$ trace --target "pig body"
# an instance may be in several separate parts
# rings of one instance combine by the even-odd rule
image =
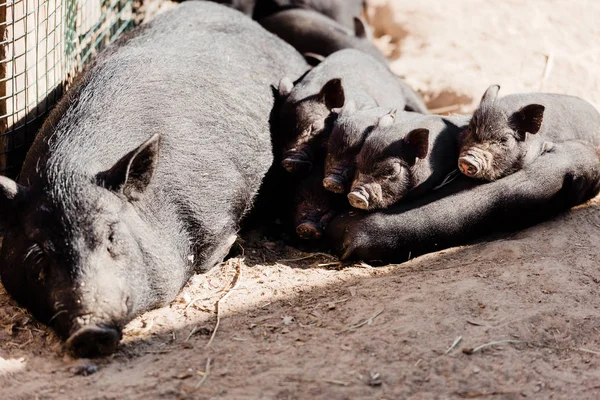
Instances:
[[[456,161],[458,157],[458,140],[460,134],[468,124],[469,116],[450,116],[446,117],[413,113],[403,113],[390,124],[376,128],[366,139],[357,158],[357,172],[348,197],[350,203],[353,207],[365,210],[387,208],[408,196],[417,197],[441,184],[450,172],[456,169]]]
[[[259,18],[276,11],[284,9],[295,8],[310,9],[318,12],[326,16],[347,28],[354,29],[354,17],[360,17],[365,6],[365,0],[258,0],[259,3],[255,17]]]
[[[584,140],[596,145],[600,145],[600,114],[591,104],[577,97],[557,94],[534,93],[509,95],[498,99],[499,86],[493,84],[486,92],[482,98],[480,106],[474,113],[468,128],[461,137],[461,148],[458,166],[462,173],[470,177],[491,181],[515,172],[534,159],[545,149],[544,142],[558,142],[577,139]]]
[[[204,272],[223,260],[234,240],[241,219],[250,207],[262,179],[273,160],[269,120],[274,102],[272,88],[284,73],[299,77],[308,67],[303,58],[291,47],[239,13],[209,2],[189,2],[161,15],[106,49],[56,108],[43,127],[28,154],[17,183],[0,177],[1,222],[7,233],[0,254],[0,271],[5,289],[39,319],[53,327],[76,356],[107,355],[116,349],[122,327],[139,313],[171,302],[194,270]]]
[[[288,78],[282,78],[279,87],[280,96],[285,99],[281,111],[281,121],[283,152],[283,167],[290,172],[310,169],[316,153],[323,157],[333,117],[332,110],[342,108],[347,100],[352,100],[358,109],[381,107],[394,107],[400,110],[408,107],[417,111],[427,112],[421,100],[413,97],[414,91],[384,65],[372,57],[358,50],[346,49],[334,53],[310,71],[294,85]]]
[[[356,49],[365,52],[386,65],[388,60],[372,43],[369,29],[359,17],[355,21],[356,27],[351,30],[319,12],[307,9],[295,8],[280,11],[259,20],[261,25],[290,44],[302,54],[311,53],[325,57],[337,51],[348,48]]]
[[[480,238],[491,233],[521,229],[566,210],[595,196],[600,189],[600,164],[597,151],[588,143],[576,141],[559,143],[518,172],[497,181],[484,184],[478,181],[462,176],[443,187],[411,202],[404,202],[386,210],[369,213],[358,211],[342,214],[334,219],[327,228],[327,237],[343,259],[357,259],[387,262],[402,262],[420,254],[439,250]]]

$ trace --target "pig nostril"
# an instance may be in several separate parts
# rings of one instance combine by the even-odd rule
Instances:
[[[310,222],[303,222],[296,227],[296,232],[298,236],[302,239],[308,240],[313,239],[320,239],[322,235],[321,229],[317,227],[314,223]]]
[[[341,179],[335,176],[328,176],[323,179],[323,187],[329,191],[333,192],[334,193],[343,194],[345,190],[344,185]]]
[[[347,196],[350,203],[352,207],[360,209],[367,210],[369,207],[368,195],[356,191],[352,191],[354,192],[350,192]]]
[[[478,170],[477,166],[473,163],[467,159],[463,158],[462,157],[459,161],[459,168],[462,173],[468,176],[472,176],[477,174]]]

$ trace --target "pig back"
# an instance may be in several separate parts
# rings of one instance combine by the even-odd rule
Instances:
[[[305,61],[294,49],[239,13],[209,2],[188,2],[180,5],[129,35],[100,55],[71,93],[59,105],[41,131],[27,157],[19,180],[31,184],[37,179],[47,180],[49,184],[67,186],[75,179],[88,179],[109,168],[126,153],[134,149],[154,134],[161,134],[158,164],[149,187],[151,196],[143,202],[175,204],[194,244],[210,247],[222,237],[234,234],[240,219],[250,206],[264,176],[272,162],[270,115],[274,105],[273,87],[283,75],[298,76],[308,68]],[[211,251],[201,251],[208,257]]]
[[[547,93],[531,93],[529,94],[521,94],[509,95],[499,99],[503,107],[514,112],[530,104],[540,104],[545,107],[543,121],[540,130],[536,135],[538,139],[559,142],[567,140],[584,140],[600,147],[600,114],[593,105],[578,97],[568,95]],[[528,140],[534,139],[532,134]]]

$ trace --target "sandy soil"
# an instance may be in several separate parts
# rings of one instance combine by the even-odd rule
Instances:
[[[340,265],[330,255],[302,253],[279,242],[269,242],[257,235],[249,235],[237,243],[238,255],[204,276],[195,276],[171,306],[145,314],[128,325],[122,345],[114,357],[98,360],[74,360],[64,354],[56,337],[0,292],[0,397],[7,399],[96,399],[197,398],[271,399],[522,398],[592,399],[600,397],[600,250],[597,233],[600,228],[600,199],[556,219],[517,234],[419,257],[403,264],[376,268],[363,264]],[[505,93],[524,90],[548,90],[576,94],[600,105],[599,30],[600,5],[590,1],[537,0],[533,2],[456,0],[449,2],[404,0],[382,5],[376,0],[368,12],[377,29],[378,43],[397,57],[392,67],[420,89],[435,107],[454,106],[450,111],[469,110],[488,84],[499,81]],[[220,306],[221,323],[208,347],[216,322],[215,301],[226,295]]]

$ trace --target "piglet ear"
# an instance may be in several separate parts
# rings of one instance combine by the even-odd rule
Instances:
[[[378,120],[377,127],[382,128],[384,128],[390,126],[394,123],[396,114],[397,113],[397,109],[392,109],[391,111],[387,113]]]
[[[24,197],[25,191],[25,187],[19,184],[13,180],[4,176],[0,176],[0,222],[5,223],[8,219],[12,218],[17,211]]]
[[[492,85],[488,87],[488,88],[483,95],[481,101],[481,105],[490,105],[495,102],[496,99],[498,95],[499,89],[500,91],[500,86],[496,84],[497,85]]]
[[[428,150],[429,134],[429,130],[420,128],[413,130],[406,135],[404,139],[405,143],[412,149],[414,150],[414,153],[417,158],[423,159],[427,156]]]
[[[156,134],[149,139],[137,148],[128,153],[115,163],[113,167],[106,171],[102,172],[97,175],[97,180],[100,184],[108,189],[122,193],[131,201],[139,200],[150,182],[157,165],[158,159],[160,135]]]
[[[278,86],[278,92],[281,97],[286,97],[290,95],[292,91],[294,85],[292,81],[289,77],[286,76],[281,79]]]
[[[324,85],[319,94],[319,98],[325,103],[326,107],[330,110],[343,107],[345,102],[345,96],[343,86],[340,78],[334,78],[329,81]]]
[[[373,36],[372,31],[366,22],[360,17],[355,16],[353,19],[354,25],[355,36],[359,38],[367,39],[368,40],[372,40]]]
[[[543,117],[545,109],[544,105],[535,104],[531,104],[522,108],[512,116],[512,122],[517,131],[523,136],[525,132],[536,134],[540,129],[543,121]]]

